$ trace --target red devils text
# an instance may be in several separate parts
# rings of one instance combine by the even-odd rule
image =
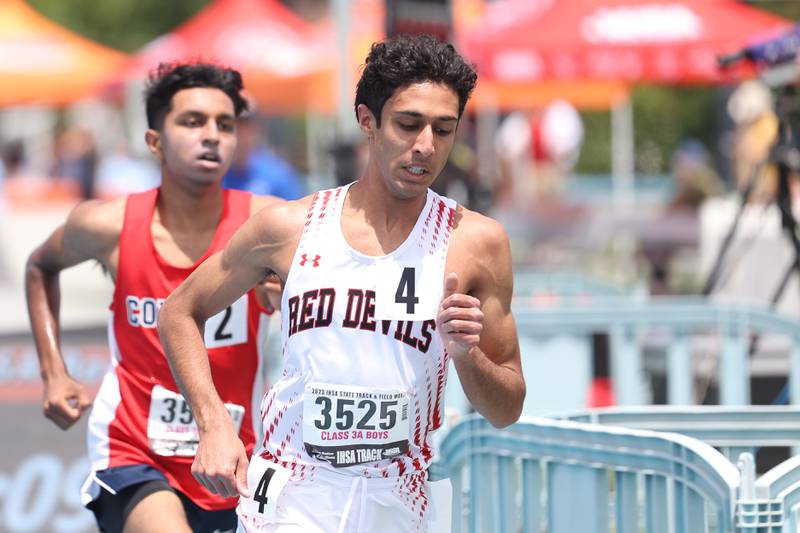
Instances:
[[[431,344],[436,325],[434,320],[412,321],[375,320],[375,292],[371,290],[348,289],[346,308],[341,327],[369,331],[392,337],[423,353],[427,352]],[[311,290],[288,299],[289,336],[305,330],[321,327],[329,327],[332,323],[336,292],[333,288]]]

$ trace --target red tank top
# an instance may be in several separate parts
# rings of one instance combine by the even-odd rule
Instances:
[[[109,338],[113,361],[111,382],[115,376],[119,387],[102,399],[103,392],[116,387],[102,386],[96,402],[117,403],[111,421],[90,420],[90,452],[95,470],[103,447],[103,429],[107,431],[108,467],[135,464],[149,464],[164,472],[171,484],[203,508],[213,510],[235,507],[236,501],[213,495],[196,482],[190,471],[194,449],[174,445],[193,420],[187,404],[179,395],[156,330],[158,311],[166,298],[207,257],[223,249],[231,236],[249,218],[251,194],[231,190],[223,190],[224,204],[221,218],[211,244],[205,254],[191,267],[181,268],[168,264],[156,251],[151,235],[151,225],[159,189],[128,196],[120,241],[119,263],[113,300]],[[241,422],[239,433],[249,456],[254,446],[254,387],[259,373],[258,332],[262,310],[252,290],[230,307],[206,322],[205,337],[214,385],[234,418]],[[92,446],[92,438],[100,440]]]

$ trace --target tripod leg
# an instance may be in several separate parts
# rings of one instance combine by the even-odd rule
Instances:
[[[758,179],[767,161],[763,161],[753,168],[752,172],[745,188],[741,194],[741,202],[733,221],[726,235],[721,244],[713,266],[705,283],[702,293],[705,297],[711,294],[719,280],[724,259],[736,233],[743,213],[746,205]]]
[[[788,158],[784,151],[779,152],[781,156],[778,161],[778,186],[776,202],[781,214],[781,223],[785,234],[792,246],[793,258],[776,289],[770,301],[769,309],[774,310],[781,298],[794,271],[800,273],[800,239],[797,234],[798,224],[792,210],[792,202],[789,181],[791,170],[787,161]],[[754,335],[751,341],[748,353],[752,356],[756,351],[760,336]],[[788,142],[792,132],[782,127],[779,141]]]

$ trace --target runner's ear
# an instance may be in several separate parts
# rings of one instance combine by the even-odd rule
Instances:
[[[359,104],[357,108],[358,123],[361,130],[371,139],[377,126],[375,118],[371,110],[364,104]]]
[[[154,156],[160,160],[162,159],[162,153],[161,138],[160,133],[156,130],[152,129],[148,129],[145,134],[145,140],[149,150]]]

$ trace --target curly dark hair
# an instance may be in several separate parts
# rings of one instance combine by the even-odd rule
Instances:
[[[171,108],[172,98],[178,91],[189,88],[207,87],[219,89],[228,95],[234,104],[235,113],[237,117],[248,108],[247,102],[241,93],[243,86],[241,74],[235,70],[210,63],[198,62],[189,63],[160,63],[157,68],[150,72],[147,85],[144,93],[148,128],[160,130],[164,124],[164,120]]]
[[[463,113],[464,109],[477,80],[477,75],[473,67],[466,63],[451,44],[440,41],[429,35],[405,36],[405,35],[372,44],[356,89],[355,103],[356,115],[359,104],[365,104],[376,118],[376,127],[381,128],[381,112],[386,102],[398,88],[415,83],[428,82],[443,83],[455,91],[459,99],[459,119]]]

